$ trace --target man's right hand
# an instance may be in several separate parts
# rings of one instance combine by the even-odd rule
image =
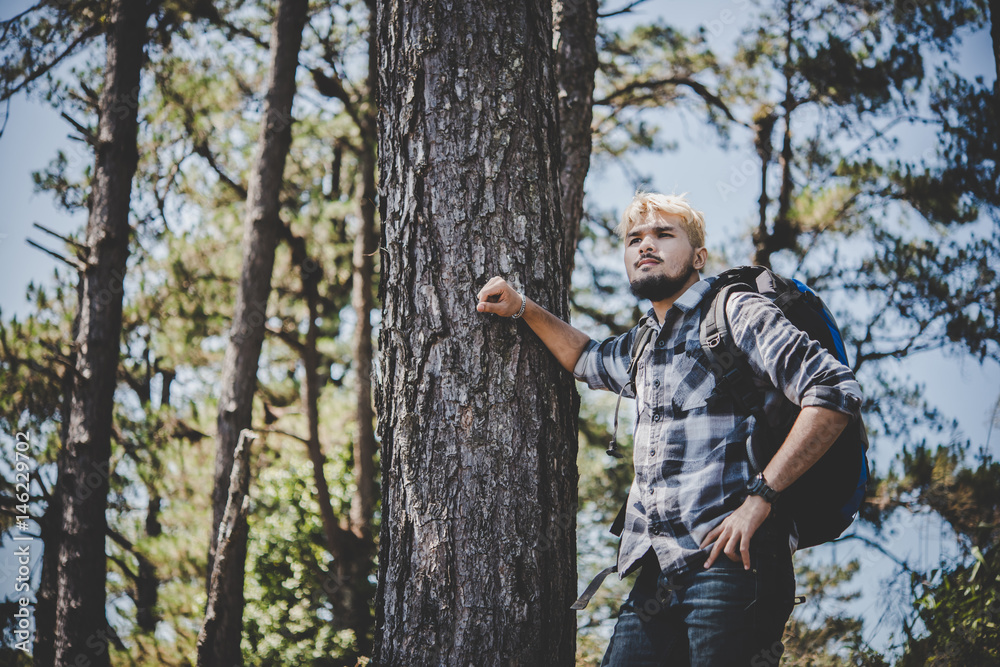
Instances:
[[[508,283],[504,279],[497,276],[490,279],[478,294],[477,312],[490,313],[505,317],[510,317],[516,314],[521,310],[522,296]]]
[[[523,303],[525,307],[523,314],[524,321],[535,333],[566,370],[572,373],[578,360],[590,341],[589,336],[556,317],[529,298],[525,298],[501,277],[493,277],[478,293],[477,311],[481,313],[491,313],[504,317],[511,317],[520,312]]]

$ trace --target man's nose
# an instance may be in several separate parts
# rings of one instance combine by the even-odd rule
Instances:
[[[640,253],[655,251],[655,244],[653,241],[653,236],[650,234],[646,234],[641,237],[639,249]]]

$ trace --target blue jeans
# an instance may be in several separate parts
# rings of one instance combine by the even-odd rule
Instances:
[[[768,520],[751,540],[751,571],[744,570],[742,562],[735,563],[722,554],[708,571],[697,567],[695,572],[672,576],[663,576],[652,552],[647,554],[629,598],[623,605],[601,666],[620,667],[729,667],[777,667],[783,650],[781,637],[794,603],[794,573],[788,543],[788,531]]]

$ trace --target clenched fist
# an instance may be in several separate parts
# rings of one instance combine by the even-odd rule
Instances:
[[[477,312],[490,313],[505,317],[511,317],[521,313],[524,302],[524,298],[508,283],[501,277],[492,277],[478,294]]]

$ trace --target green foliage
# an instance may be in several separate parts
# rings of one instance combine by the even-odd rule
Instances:
[[[577,464],[580,476],[579,507],[577,518],[578,587],[581,592],[598,572],[615,563],[618,540],[609,531],[609,527],[626,499],[633,475],[632,466],[627,463],[631,458],[631,437],[630,420],[625,418],[619,428],[619,446],[625,456],[624,460],[611,458],[605,452],[612,428],[608,420],[614,409],[615,397],[608,393],[586,392],[582,396],[579,422],[580,442]],[[577,613],[578,638],[577,665],[598,665],[602,657],[621,602],[627,595],[635,576],[620,582],[617,575],[611,575],[605,581],[586,609]],[[631,401],[626,400],[621,413],[629,413]]]
[[[915,577],[913,582],[917,613],[926,633],[917,638],[911,638],[899,663],[900,667],[932,665],[1000,665],[1000,556],[995,541],[991,549],[985,553],[976,546],[971,551],[972,561],[970,565],[932,571],[927,579]],[[999,480],[994,476],[994,484]]]
[[[785,650],[781,663],[797,667],[822,667],[838,665],[854,665],[868,667],[887,665],[881,656],[864,643],[862,621],[841,611],[843,604],[859,597],[857,591],[845,591],[844,587],[852,582],[861,567],[857,559],[842,565],[811,567],[800,562],[796,568],[797,593],[805,596],[805,602],[794,609],[783,639]]]
[[[339,629],[334,620],[334,608],[327,596],[339,585],[326,566],[327,555],[314,489],[310,489],[311,470],[296,456],[298,465],[286,460],[281,467],[269,467],[261,471],[257,484],[250,528],[252,538],[248,550],[245,625],[243,647],[248,665],[263,666],[299,665],[318,667],[346,664],[344,656],[357,655],[353,635],[348,629]]]
[[[651,121],[647,112],[667,106],[676,108],[705,107],[710,121],[722,131],[725,107],[721,100],[710,93],[708,87],[723,74],[703,34],[688,35],[668,25],[659,22],[654,24],[642,24],[627,32],[601,31],[598,38],[599,64],[595,82],[594,102],[595,154],[622,158],[639,150],[665,150],[674,145],[665,140],[659,124]]]

